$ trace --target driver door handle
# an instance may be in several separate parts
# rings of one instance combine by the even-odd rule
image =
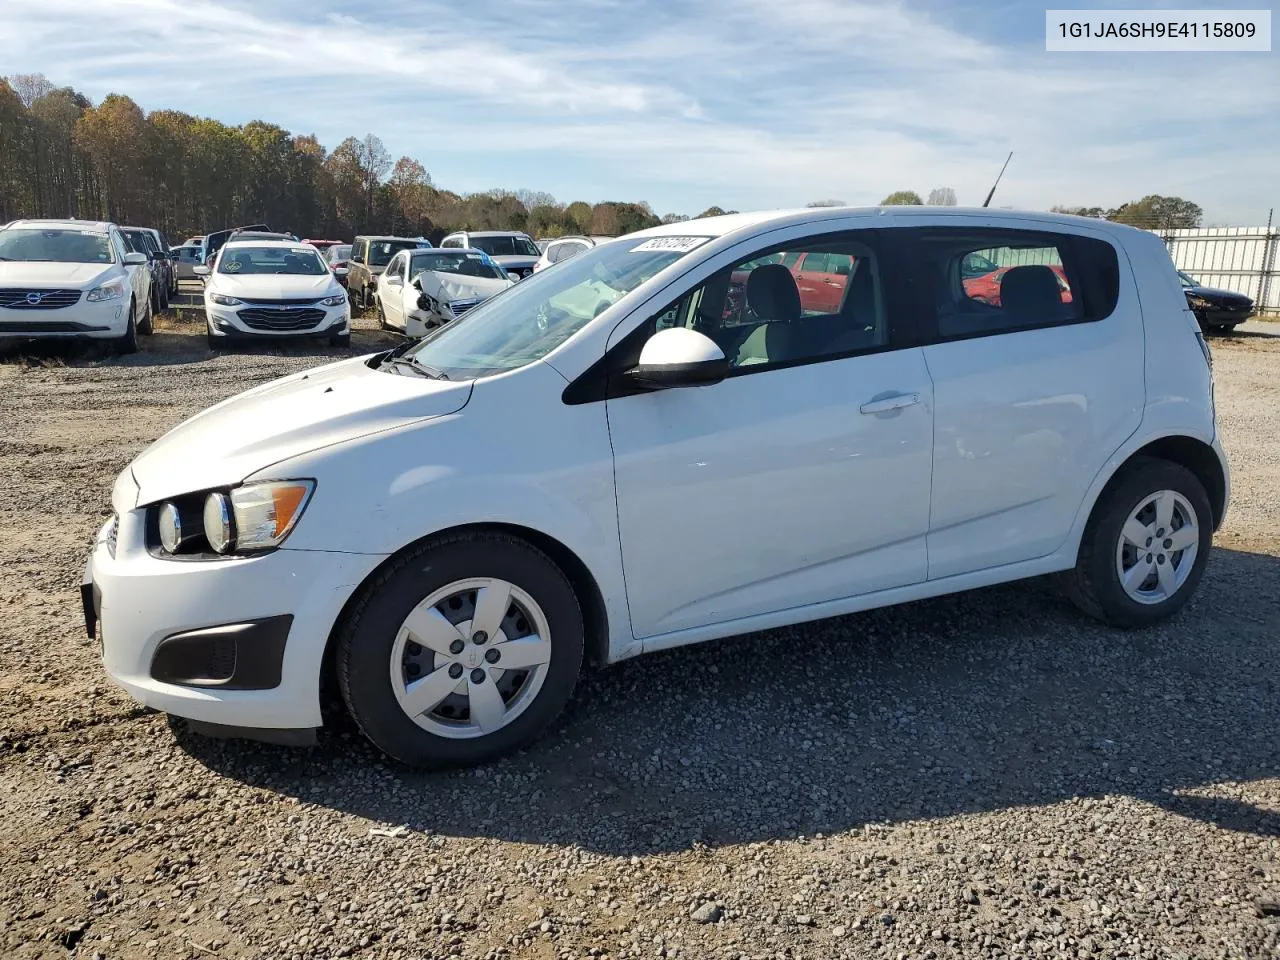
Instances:
[[[919,393],[905,393],[863,403],[860,407],[860,413],[869,415],[888,412],[914,405],[919,403],[921,399]]]

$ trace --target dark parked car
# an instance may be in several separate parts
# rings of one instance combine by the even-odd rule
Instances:
[[[176,287],[175,267],[168,250],[161,245],[154,230],[136,227],[120,227],[121,233],[129,247],[130,252],[136,252],[147,256],[149,269],[151,274],[151,308],[153,313],[158,313],[168,309],[171,291]]]
[[[1188,302],[1203,332],[1227,333],[1254,314],[1254,300],[1242,294],[1203,286],[1187,274],[1179,271],[1178,275]]]

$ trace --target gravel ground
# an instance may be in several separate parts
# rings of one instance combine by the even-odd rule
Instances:
[[[110,482],[140,448],[176,422],[224,396],[342,352],[304,348],[211,357],[191,328],[170,323],[128,359],[9,358],[0,363],[0,887],[0,955],[7,957],[654,957],[775,958],[882,957],[1280,957],[1280,507],[1280,325],[1260,324],[1214,344],[1220,417],[1234,472],[1234,503],[1196,599],[1171,624],[1119,634],[1082,618],[1041,580],[652,655],[588,676],[563,720],[530,751],[480,770],[431,776],[388,765],[344,722],[326,731],[314,750],[197,738],[180,722],[138,709],[108,682],[81,624],[77,586],[88,543],[108,506]],[[387,342],[374,330],[357,330],[353,352]]]

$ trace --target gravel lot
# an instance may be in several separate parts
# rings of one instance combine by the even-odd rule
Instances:
[[[81,623],[77,586],[89,539],[107,509],[111,481],[139,449],[181,419],[231,393],[341,353],[309,347],[211,357],[192,328],[169,324],[128,359],[12,357],[0,361],[0,946],[2,957],[771,957],[1280,957],[1280,505],[1280,324],[1253,324],[1246,333],[1214,341],[1220,417],[1233,468],[1234,502],[1198,595],[1177,620],[1152,630],[1118,634],[1082,618],[1042,580],[648,656],[587,677],[563,721],[527,753],[477,771],[425,776],[387,764],[342,722],[309,751],[203,739],[163,716],[138,709],[107,681]],[[352,351],[371,351],[387,337],[360,329]]]

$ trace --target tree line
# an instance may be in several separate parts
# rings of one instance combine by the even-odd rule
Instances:
[[[312,135],[296,134],[270,123],[255,120],[238,127],[172,110],[145,112],[129,97],[112,93],[97,104],[71,87],[57,87],[41,74],[0,77],[0,224],[21,217],[71,217],[156,227],[176,242],[189,235],[258,221],[303,237],[348,239],[358,233],[426,236],[436,242],[452,230],[512,229],[549,237],[573,233],[614,235],[689,218],[672,213],[660,219],[645,202],[561,203],[544,191],[499,189],[464,195],[436,186],[423,163],[405,155],[394,162],[378,136],[349,137],[330,152]]]
[[[1153,194],[1136,201],[1125,203],[1113,208],[1058,206],[1051,207],[1052,212],[1104,219],[1146,229],[1163,230],[1200,227],[1203,216],[1202,209],[1197,204],[1179,197],[1169,197]],[[881,205],[921,205],[925,203],[914,190],[899,190],[890,194],[881,201]],[[927,203],[931,205],[951,206],[956,204],[955,192],[950,188],[936,188],[930,192]],[[830,201],[815,203],[810,206],[834,205],[839,202]]]
[[[378,136],[348,137],[330,152],[313,135],[297,134],[261,120],[235,126],[173,110],[144,111],[129,97],[112,93],[97,104],[71,87],[57,87],[40,73],[0,78],[0,224],[20,217],[69,217],[159,228],[174,241],[210,230],[260,221],[307,238],[349,238],[358,233],[383,233],[440,239],[453,230],[511,229],[546,238],[568,234],[620,235],[650,226],[690,219],[680,214],[657,215],[646,202],[560,203],[548,193],[524,189],[461,194],[436,186],[423,163],[405,155],[394,161]],[[1182,198],[1151,195],[1116,208],[1054,207],[1055,211],[1105,218],[1153,230],[1200,226],[1202,208]],[[955,205],[955,190],[939,186],[927,195],[930,205]],[[881,204],[922,204],[919,193],[902,189],[886,197]],[[713,205],[696,217],[734,213]],[[843,206],[840,200],[817,200],[809,207]]]

